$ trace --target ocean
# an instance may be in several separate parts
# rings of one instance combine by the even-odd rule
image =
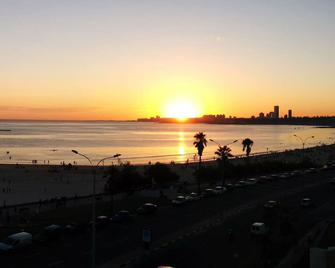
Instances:
[[[328,144],[334,142],[335,128],[318,128],[311,126],[265,125],[224,125],[202,124],[170,124],[127,122],[70,122],[0,121],[0,130],[7,129],[11,131],[0,131],[0,163],[31,163],[34,159],[39,164],[60,164],[61,162],[87,164],[86,160],[70,151],[74,149],[86,155],[95,161],[118,153],[122,155],[119,160],[114,159],[105,163],[124,161],[129,161],[135,164],[153,162],[182,162],[195,160],[196,150],[193,145],[193,135],[197,132],[201,131],[205,133],[208,139],[212,139],[223,145],[237,139],[240,140],[230,146],[234,155],[243,154],[241,142],[243,138],[250,138],[254,141],[253,152],[261,152],[282,150],[302,147],[302,142],[292,135],[299,135],[302,139],[313,135],[316,137],[307,141],[306,147],[315,146],[323,143]],[[217,145],[210,141],[204,151],[204,159],[213,159]]]

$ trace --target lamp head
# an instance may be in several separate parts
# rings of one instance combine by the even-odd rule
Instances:
[[[73,150],[71,151],[75,154],[79,154],[79,152],[75,150]]]

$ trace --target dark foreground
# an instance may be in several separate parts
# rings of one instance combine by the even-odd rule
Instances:
[[[97,262],[100,267],[156,267],[160,265],[168,265],[179,267],[273,267],[297,241],[317,223],[335,214],[335,193],[329,183],[329,179],[335,177],[335,170],[329,170],[305,174],[285,179],[277,179],[263,183],[241,188],[237,188],[220,195],[206,198],[178,207],[168,205],[161,207],[156,215],[148,216],[136,216],[133,221],[126,223],[113,223],[97,231]],[[57,240],[46,243],[36,243],[28,250],[5,256],[0,256],[0,267],[90,267],[90,230],[76,234],[65,234]],[[265,239],[252,238],[250,234],[250,224],[258,221],[265,222],[270,228],[269,235]],[[153,241],[150,251],[142,249],[142,229],[151,229]],[[263,204],[268,200],[276,200],[281,202],[280,208],[269,213],[264,209]],[[309,208],[300,208],[300,200],[304,197],[310,197],[314,202],[314,206]],[[233,236],[227,237],[228,229],[233,229]]]

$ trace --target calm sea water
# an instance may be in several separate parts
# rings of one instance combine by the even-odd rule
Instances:
[[[240,141],[230,146],[235,154],[242,154],[241,139],[248,137],[254,140],[253,152],[281,150],[301,147],[301,143],[292,135],[297,134],[303,138],[314,135],[315,139],[309,141],[307,146],[313,146],[322,143],[331,143],[335,141],[329,138],[335,136],[335,129],[327,128],[317,128],[309,126],[284,126],[262,125],[219,125],[197,124],[168,124],[125,122],[117,123],[111,122],[0,122],[0,129],[11,129],[10,133],[0,131],[0,159],[2,163],[27,163],[37,159],[40,164],[48,161],[58,165],[62,160],[67,163],[75,161],[84,164],[84,160],[73,154],[70,150],[75,149],[87,155],[95,160],[118,153],[122,154],[122,159],[135,163],[143,163],[160,161],[164,162],[192,160],[196,151],[192,144],[193,136],[196,132],[202,131],[206,133],[207,137],[215,140],[223,145],[236,139]],[[204,152],[204,158],[213,158],[217,145],[210,142]]]

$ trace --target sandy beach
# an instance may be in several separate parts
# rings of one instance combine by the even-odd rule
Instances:
[[[67,169],[62,166],[34,165],[9,165],[0,165],[0,206],[6,205],[6,206],[32,202],[36,202],[57,197],[70,197],[90,195],[92,191],[92,168],[88,166],[77,166]],[[329,145],[310,148],[305,150],[304,155],[310,157],[317,165],[322,165],[335,159],[335,145]],[[262,159],[285,159],[285,161],[300,161],[302,156],[301,150],[294,150],[281,153],[271,153],[264,155],[251,157],[252,161],[262,161]],[[193,173],[198,163],[189,163],[188,165],[184,164],[170,164],[171,168],[180,175],[180,181],[194,182]],[[99,167],[96,179],[97,194],[104,192],[104,186],[107,179],[105,173],[108,167]],[[141,164],[137,169],[142,173],[146,166]],[[242,159],[232,159],[233,163],[242,162],[246,160]],[[215,161],[210,161],[203,164],[206,165],[216,165]]]

